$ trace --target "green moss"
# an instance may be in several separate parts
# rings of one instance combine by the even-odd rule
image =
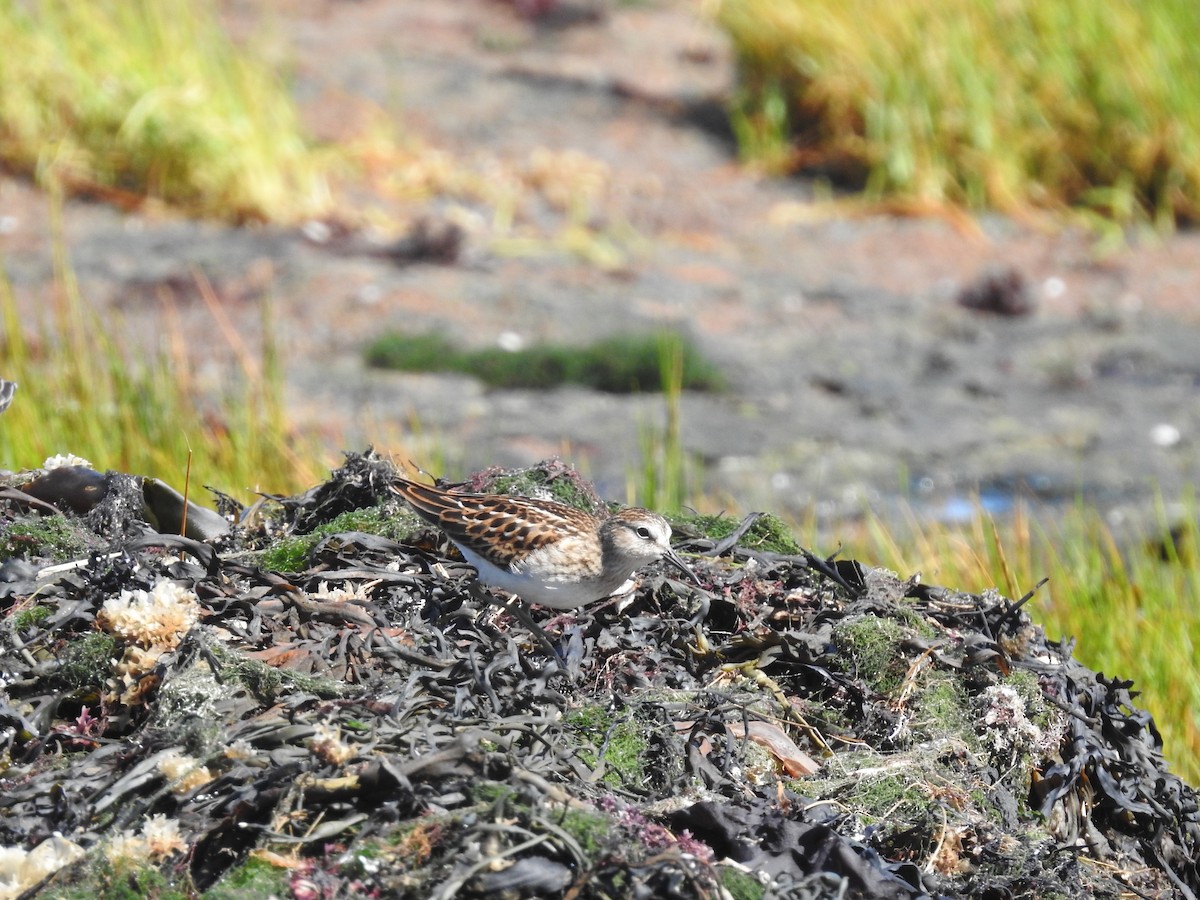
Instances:
[[[565,723],[578,734],[591,737],[598,732],[602,735],[612,721],[612,716],[605,708],[598,705],[587,705],[572,711],[565,717]]]
[[[739,541],[739,546],[756,551],[793,555],[800,553],[802,549],[792,536],[785,523],[779,518],[771,514],[762,514]],[[718,541],[733,533],[740,523],[738,519],[729,517],[708,515],[684,515],[671,518],[672,529],[685,537],[704,537]]]
[[[263,861],[251,858],[232,869],[213,887],[201,895],[206,900],[241,900],[246,897],[261,898],[285,896],[289,893],[288,887],[290,874],[287,870]]]
[[[897,814],[903,806],[914,807],[918,805],[928,806],[924,793],[916,790],[913,785],[901,771],[892,775],[868,779],[863,781],[860,789],[853,794],[857,806],[865,808],[872,819],[881,819],[886,811],[891,810]]]
[[[892,607],[887,614],[905,627],[926,638],[936,638],[941,636],[940,632],[935,628],[925,616],[908,604],[917,601],[900,597],[897,604]]]
[[[643,759],[648,747],[643,730],[632,718],[619,723],[610,734],[608,746],[605,753],[605,759],[611,772],[605,774],[605,780],[612,784],[609,775],[614,775],[620,784],[639,785],[644,781]]]
[[[486,781],[476,783],[471,786],[471,797],[476,803],[495,804],[515,795],[515,791],[508,785],[496,782]]]
[[[128,882],[136,886],[138,897],[145,898],[151,897],[157,900],[187,900],[188,893],[175,884],[174,880],[155,867],[148,865],[137,870],[129,877]],[[122,894],[126,885],[121,885]]]
[[[473,352],[461,352],[449,359],[453,370],[478,378],[489,386],[510,388],[547,389],[570,383],[584,383],[575,364],[576,351],[561,345],[541,345],[513,352],[497,348],[487,348]]]
[[[284,681],[282,670],[253,660],[242,659],[228,665],[226,670],[264,704],[269,704],[275,702]]]
[[[274,546],[264,551],[260,556],[259,563],[263,568],[272,571],[288,573],[302,572],[306,567],[308,555],[316,542],[307,536],[280,539]]]
[[[13,522],[0,531],[0,560],[18,556],[26,557],[47,558],[61,562],[86,556],[94,542],[84,531],[78,528],[64,516],[55,514],[43,517],[24,518]]]
[[[1024,702],[1026,714],[1032,723],[1044,730],[1051,728],[1056,719],[1062,715],[1060,710],[1048,703],[1035,674],[1025,669],[1013,669],[1005,679],[1005,683],[1016,691]]]
[[[931,754],[910,753],[905,759],[868,750],[862,750],[838,755],[816,775],[791,782],[793,789],[807,797],[831,801],[866,824],[885,824],[900,831],[921,822],[930,809],[931,784],[956,783],[947,779],[947,774]]]
[[[833,628],[833,638],[843,665],[875,692],[895,698],[902,705],[910,740],[921,741],[936,737],[952,737],[971,747],[979,745],[972,719],[970,701],[960,680],[954,675],[931,665],[922,666],[910,676],[915,655],[911,656],[904,650],[905,641],[915,637],[931,637],[927,623],[907,609],[898,609],[896,617],[869,614],[843,620]]]
[[[47,900],[143,900],[148,897],[157,900],[184,900],[190,894],[182,885],[158,868],[148,864],[139,866],[125,861],[113,863],[102,856],[93,856],[86,863],[63,870],[43,893]]]
[[[614,829],[613,823],[608,817],[598,813],[577,809],[566,811],[559,825],[574,838],[588,857],[594,859],[601,855],[610,847]]]
[[[53,611],[49,605],[37,605],[21,610],[13,615],[10,620],[12,629],[17,632],[22,632],[43,622],[50,617]]]
[[[938,738],[954,738],[973,748],[979,745],[970,711],[970,703],[963,687],[958,678],[946,672],[933,669],[928,669],[922,672],[917,692],[911,703],[913,718],[911,726],[916,740],[924,740]]]
[[[301,572],[307,567],[310,552],[323,539],[333,534],[355,531],[378,535],[397,542],[407,538],[421,525],[420,520],[406,512],[398,515],[389,513],[382,507],[370,507],[345,512],[305,534],[282,538],[271,547],[261,553],[259,563],[265,569],[281,572]]]
[[[765,890],[763,885],[752,874],[731,866],[725,866],[721,868],[721,885],[733,900],[759,900],[764,896]]]
[[[354,688],[336,679],[322,677],[286,669],[282,669],[281,673],[284,681],[292,686],[299,692],[312,694],[323,699],[334,699],[346,696],[354,692]]]
[[[326,699],[334,699],[346,696],[352,690],[350,686],[340,681],[267,665],[257,660],[250,659],[215,644],[209,648],[220,664],[222,677],[230,676],[249,690],[257,699],[266,704],[272,704],[285,689],[290,688]]]
[[[449,371],[471,375],[494,387],[545,389],[567,384],[579,384],[610,393],[655,392],[663,390],[664,359],[679,358],[682,368],[682,389],[719,392],[724,386],[723,376],[687,339],[677,333],[664,331],[659,333],[620,335],[582,347],[547,344],[513,352],[494,347],[468,352],[456,348],[439,335],[385,334],[366,348],[365,355],[368,365],[405,371]]]
[[[587,489],[579,478],[551,472],[539,465],[531,468],[497,476],[486,486],[486,490],[496,493],[543,497],[548,495],[550,499],[595,514],[603,512],[603,506]]]
[[[611,845],[611,838],[614,832],[613,822],[602,813],[581,809],[566,809],[558,821],[563,830],[572,836],[588,856],[594,858],[603,854]],[[529,806],[521,801],[517,792],[507,784],[485,781],[471,785],[470,791],[473,802],[493,808],[504,807],[504,815],[528,815]]]
[[[101,690],[112,673],[114,661],[120,654],[120,644],[116,637],[97,631],[86,633],[66,644],[59,655],[59,664],[51,676],[52,682],[69,694],[83,694]]]
[[[381,859],[384,855],[384,851],[378,842],[372,841],[363,841],[356,845],[354,851],[355,856],[360,859]]]
[[[413,335],[391,333],[380,336],[366,347],[365,360],[368,366],[414,372],[440,371],[445,369],[451,360],[456,360],[460,352],[442,335],[437,333]]]
[[[901,650],[901,644],[907,635],[906,629],[893,619],[874,615],[863,615],[845,619],[833,628],[833,638],[846,670],[861,678],[873,691],[889,695],[901,685],[909,666]]]
[[[566,717],[565,723],[578,737],[596,749],[579,749],[579,757],[589,766],[595,767],[601,764],[600,748],[603,748],[603,762],[606,768],[600,780],[611,787],[616,788],[641,785],[645,782],[644,759],[648,746],[644,727],[631,715],[617,719],[600,706],[588,706],[575,711]]]
[[[389,514],[382,506],[348,510],[310,533],[321,538],[341,532],[350,532],[355,531],[378,535],[396,541],[406,538],[420,522],[415,516]]]

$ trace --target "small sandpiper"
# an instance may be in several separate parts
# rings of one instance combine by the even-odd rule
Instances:
[[[398,478],[391,487],[423,519],[441,529],[477,571],[479,583],[514,594],[528,602],[560,610],[575,609],[617,593],[637,569],[665,558],[698,585],[699,579],[670,545],[671,529],[664,517],[642,508],[625,508],[603,519],[558,502],[514,496],[453,491]]]

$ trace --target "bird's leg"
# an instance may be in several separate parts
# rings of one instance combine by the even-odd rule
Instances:
[[[506,601],[499,598],[484,590],[481,584],[476,580],[472,580],[469,584],[469,591],[478,599],[503,609],[511,614],[527,627],[533,636],[551,658],[561,663],[562,659],[561,655],[542,628],[534,621],[528,610],[524,608],[520,600],[516,598]]]

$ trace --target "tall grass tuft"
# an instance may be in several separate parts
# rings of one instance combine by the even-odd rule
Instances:
[[[241,353],[241,370],[229,376],[220,397],[202,397],[193,384],[187,338],[176,331],[168,335],[167,347],[147,358],[137,359],[115,334],[110,318],[102,318],[81,296],[60,238],[57,243],[55,286],[33,320],[22,320],[7,276],[0,270],[0,359],[4,360],[0,376],[20,383],[14,402],[0,417],[0,468],[32,470],[53,454],[70,453],[86,458],[97,468],[158,477],[182,491],[191,456],[191,498],[206,502],[200,487],[206,484],[233,494],[258,489],[275,492],[295,492],[316,482],[322,474],[317,447],[293,434],[282,412],[283,383],[269,326],[265,328],[261,358]]]
[[[1013,211],[1074,206],[1123,222],[1151,219],[1163,224],[1200,219],[1200,67],[1195,65],[1195,49],[1200,43],[1200,5],[1182,0],[1119,0],[1099,4],[1084,0],[963,0],[876,2],[864,0],[716,0],[716,17],[733,37],[752,108],[736,114],[741,122],[780,122],[777,94],[783,90],[794,135],[793,166],[861,181],[875,197],[897,197],[923,205],[951,203]],[[750,133],[761,143],[762,126]]]
[[[330,205],[324,163],[302,136],[297,112],[280,78],[247,48],[235,46],[220,26],[214,0],[97,0],[83,4],[66,0],[0,1],[0,163],[72,192],[98,196],[129,209],[153,198],[196,214],[231,220],[295,220],[322,212]]]
[[[914,517],[899,528],[871,518],[865,534],[849,543],[848,554],[894,569],[903,576],[920,571],[925,581],[974,592],[994,587],[1016,600],[1045,577],[1050,578],[1025,608],[1051,639],[1073,636],[1079,661],[1109,676],[1133,679],[1141,696],[1138,702],[1155,716],[1169,761],[1180,775],[1193,784],[1200,781],[1200,562],[1195,498],[1190,498],[1185,515],[1172,534],[1164,513],[1153,528],[1117,540],[1097,511],[1076,507],[1058,525],[1033,519],[1021,505],[1010,522],[1000,525],[979,509],[965,528],[918,522]]]
[[[634,501],[645,507],[671,513],[681,512],[690,495],[688,460],[682,439],[682,412],[681,403],[685,380],[684,345],[667,332],[658,337],[659,368],[664,409],[663,427],[644,426],[640,429],[641,461],[635,477],[630,477],[629,493]]]

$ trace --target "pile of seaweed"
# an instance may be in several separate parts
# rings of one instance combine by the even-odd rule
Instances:
[[[634,592],[569,616],[534,612],[556,648],[553,656],[505,609],[471,588],[471,569],[386,488],[396,469],[370,452],[350,455],[328,481],[295,498],[265,497],[247,510],[221,497],[221,515],[202,510],[155,481],[72,466],[10,478],[0,497],[0,895],[84,896],[693,897],[1193,897],[1200,887],[1196,792],[1166,770],[1152,716],[1134,706],[1129,683],[1090,672],[1033,625],[1019,602],[922,585],[854,562],[826,560],[796,546],[772,517],[678,519],[676,541],[702,580],[699,588],[652,567]],[[525,472],[481,472],[471,486],[571,499],[595,510],[600,502],[568,467],[550,462]]]

